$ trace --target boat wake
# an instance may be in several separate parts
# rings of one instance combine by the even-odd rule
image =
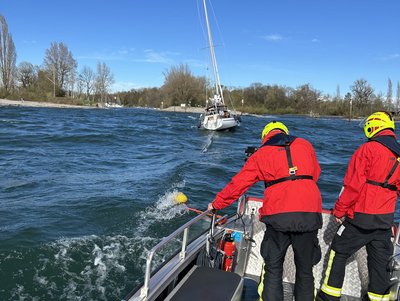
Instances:
[[[186,211],[187,206],[184,204],[177,204],[176,199],[179,192],[177,188],[174,188],[172,192],[167,192],[156,201],[155,206],[147,208],[145,212],[141,216],[140,225],[138,231],[141,232],[140,230],[147,231],[149,226],[154,223],[160,221],[171,220],[179,216],[183,215]]]
[[[207,141],[205,145],[203,147],[201,152],[204,153],[206,153],[210,147],[213,141],[214,136],[215,132],[213,131],[209,133],[207,137]]]
[[[20,277],[18,285],[10,288],[9,293],[12,300],[34,299],[30,288],[33,283],[35,287],[35,295],[44,300],[104,300],[119,299],[131,289],[133,278],[134,284],[139,284],[138,276],[142,275],[148,250],[152,248],[165,234],[164,230],[169,232],[169,226],[176,226],[176,219],[188,213],[186,204],[176,204],[176,199],[179,192],[186,185],[184,180],[169,186],[169,190],[159,197],[153,205],[140,213],[136,213],[131,217],[138,226],[133,228],[130,235],[111,234],[105,235],[85,235],[80,237],[66,238],[61,238],[51,243],[44,244],[40,248],[40,257],[30,254],[30,250],[21,250],[10,256],[8,260],[12,262],[22,256],[19,252],[23,253],[27,257],[31,257],[31,264],[23,268],[23,274],[29,275],[30,281]],[[174,248],[168,249],[155,257],[155,262],[160,263],[173,253]]]

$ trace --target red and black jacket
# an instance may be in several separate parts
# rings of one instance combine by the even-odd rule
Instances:
[[[264,181],[267,187],[264,192],[263,205],[259,212],[262,220],[266,225],[280,231],[294,231],[303,232],[312,231],[322,227],[322,201],[319,189],[316,183],[320,173],[320,168],[313,147],[307,140],[291,136],[285,137],[277,137],[276,135],[287,136],[280,131],[273,130],[265,137],[263,146],[258,149],[247,161],[241,170],[232,179],[223,190],[218,193],[213,203],[214,209],[221,209],[227,207],[235,201],[249,188],[258,181]],[[285,146],[278,143],[267,144],[269,140],[279,140],[283,138],[283,141],[289,141],[291,164]],[[296,178],[289,179],[290,164],[295,171]],[[289,178],[283,181],[273,182],[284,178]]]
[[[399,147],[397,143],[395,134],[390,130],[384,130],[373,137],[369,142],[365,143],[358,148],[353,155],[349,164],[344,180],[343,190],[335,204],[334,210],[333,214],[337,217],[347,216],[348,221],[358,227],[365,229],[388,229],[392,227],[394,219],[394,214],[398,193],[400,190],[400,168],[398,159],[399,155],[394,152],[394,148]],[[384,145],[386,141],[389,145]]]

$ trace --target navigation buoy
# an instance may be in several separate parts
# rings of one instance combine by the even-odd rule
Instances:
[[[188,199],[186,195],[184,193],[180,192],[179,191],[175,198],[175,200],[177,204],[181,204],[186,203]]]

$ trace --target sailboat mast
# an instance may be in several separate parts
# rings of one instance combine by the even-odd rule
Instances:
[[[224,104],[224,100],[223,96],[222,89],[220,82],[217,64],[215,55],[214,46],[211,33],[207,9],[206,0],[203,0],[203,4],[204,8],[206,22],[209,42],[210,52],[212,63],[214,76],[215,86],[215,90],[216,92],[221,98],[222,103]]]

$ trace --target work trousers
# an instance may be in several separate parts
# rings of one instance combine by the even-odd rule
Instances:
[[[264,260],[262,275],[258,291],[260,296],[260,300],[265,301],[283,301],[283,281],[282,279],[284,258],[290,244],[294,252],[294,260],[296,268],[296,275],[294,293],[295,299],[301,301],[314,301],[314,288],[313,265],[319,262],[321,256],[321,252],[318,241],[317,235],[318,231],[304,232],[280,232],[268,227],[265,233],[261,246],[261,254]]]
[[[345,274],[345,268],[347,259],[365,245],[368,257],[368,271],[369,275],[368,296],[370,300],[389,300],[388,297],[390,286],[390,273],[388,266],[390,258],[393,253],[393,245],[391,241],[392,233],[391,229],[385,229],[367,230],[359,228],[350,223],[345,221],[339,228],[332,242],[328,264],[325,274],[325,278],[319,294],[322,300],[340,300],[341,292]]]

